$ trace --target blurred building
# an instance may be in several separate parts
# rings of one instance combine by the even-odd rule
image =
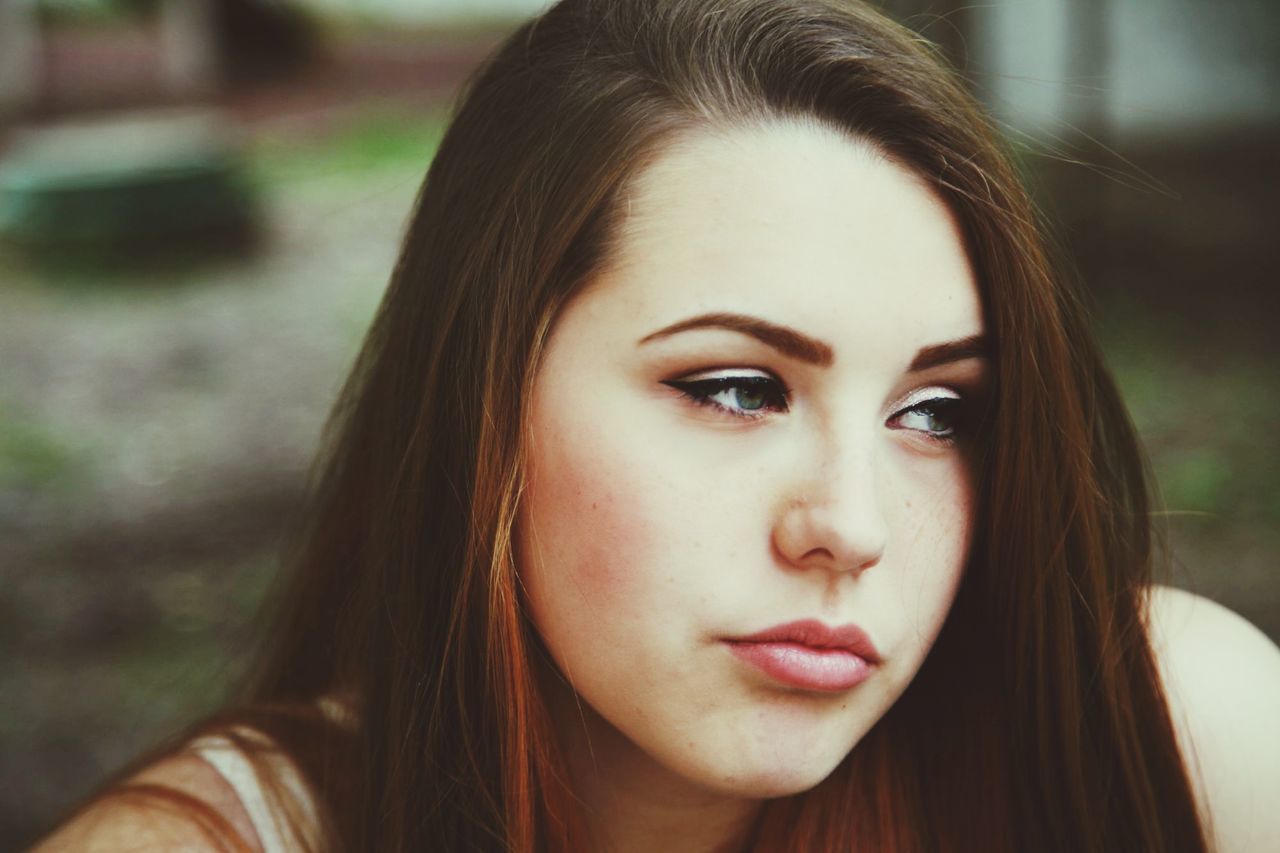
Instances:
[[[1262,0],[1240,0],[1224,4],[1199,4],[1168,0],[1145,0],[1141,3],[1100,0],[1000,0],[965,11],[971,67],[998,114],[1022,128],[1058,136],[1066,126],[1103,124],[1120,138],[1266,124],[1280,120],[1280,5]]]

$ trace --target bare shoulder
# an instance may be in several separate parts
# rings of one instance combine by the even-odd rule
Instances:
[[[224,842],[229,831],[251,850],[261,849],[249,817],[234,790],[218,771],[194,753],[181,753],[157,762],[89,806],[35,847],[32,853],[89,853],[93,851],[190,851],[194,853],[228,849]]]
[[[1280,851],[1280,730],[1280,650],[1265,634],[1237,614],[1209,599],[1181,590],[1158,586],[1151,588],[1147,613],[1150,635],[1184,758],[1193,778],[1200,807],[1220,851]]]

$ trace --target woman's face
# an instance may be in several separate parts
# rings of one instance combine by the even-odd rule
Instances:
[[[759,127],[683,136],[641,175],[629,200],[616,262],[565,307],[550,338],[531,396],[531,435],[518,536],[518,559],[532,621],[575,696],[556,721],[574,753],[589,753],[596,767],[627,768],[720,794],[769,798],[808,789],[827,776],[901,694],[921,665],[955,597],[970,536],[974,500],[965,458],[966,417],[985,383],[980,300],[956,229],[944,206],[919,179],[872,150],[815,125],[778,122]]]

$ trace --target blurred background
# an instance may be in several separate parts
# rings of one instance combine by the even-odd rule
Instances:
[[[385,285],[408,212],[460,80],[507,31],[545,4],[537,0],[0,0],[0,850],[24,847],[104,776],[171,729],[216,706],[243,662],[253,610],[276,570],[276,557],[326,414]],[[1154,463],[1176,583],[1225,603],[1280,639],[1280,452],[1280,372],[1276,368],[1280,147],[1280,4],[1264,1],[997,0],[983,4],[886,0],[885,8],[946,51],[1002,123],[1068,262],[1086,286],[1098,329]]]

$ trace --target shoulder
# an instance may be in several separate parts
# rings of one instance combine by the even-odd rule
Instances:
[[[195,753],[186,752],[164,758],[97,798],[37,846],[32,853],[54,853],[90,851],[206,851],[225,850],[230,839],[233,846],[260,852],[261,847],[249,816],[234,789],[216,769]]]
[[[1247,620],[1215,602],[1185,591],[1155,585],[1148,596],[1147,618],[1152,645],[1183,755],[1211,836],[1222,851],[1280,850],[1280,763],[1280,648]]]

